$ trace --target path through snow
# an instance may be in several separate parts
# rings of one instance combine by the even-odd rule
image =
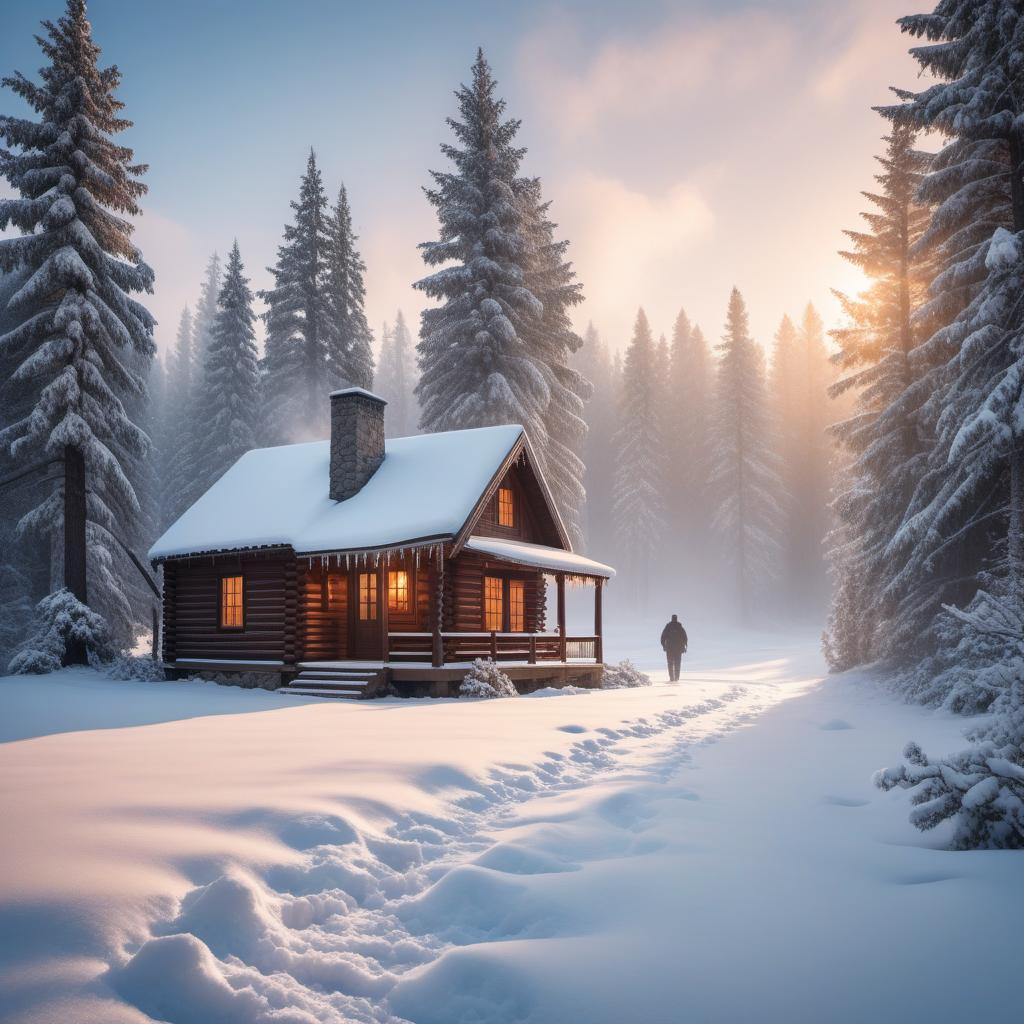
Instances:
[[[804,644],[745,656],[709,653],[677,686],[490,702],[397,701],[341,706],[316,700],[255,714],[229,710],[147,726],[77,732],[0,745],[0,806],[14,827],[0,887],[0,987],[13,1020],[232,1022],[259,1024],[414,1021],[418,1024],[662,1021],[954,1020],[967,1005],[1000,1009],[1000,985],[972,983],[970,970],[1009,968],[1014,924],[1007,897],[1023,894],[1015,862],[999,855],[962,855],[930,849],[909,832],[900,795],[871,791],[869,777],[912,734],[955,742],[962,722],[900,706],[857,680],[820,685],[816,655]],[[166,694],[163,684],[112,684],[92,678],[90,700],[143,701]],[[971,939],[956,957],[936,938],[949,927]],[[25,707],[24,682],[1,681],[0,699]],[[210,701],[201,684],[190,684],[182,700]],[[954,965],[962,980],[946,992]]]

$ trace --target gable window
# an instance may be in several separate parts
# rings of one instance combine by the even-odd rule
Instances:
[[[360,621],[375,621],[378,616],[378,598],[377,573],[359,573],[359,593],[358,612]]]
[[[525,581],[514,579],[509,581],[509,631],[514,632],[525,632]]]
[[[499,632],[504,629],[503,579],[496,577],[484,577],[484,626],[487,631]]]
[[[244,577],[240,575],[221,577],[220,586],[220,627],[224,629],[244,629]]]
[[[498,491],[498,526],[512,528],[515,526],[515,503],[513,490],[509,487],[500,487]]]
[[[405,613],[410,611],[409,583],[409,573],[404,570],[388,571],[388,612]]]

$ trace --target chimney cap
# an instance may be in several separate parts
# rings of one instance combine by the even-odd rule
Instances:
[[[329,397],[332,399],[348,395],[359,395],[377,401],[386,406],[387,401],[379,396],[368,390],[361,387],[349,387],[336,390],[330,393]]]

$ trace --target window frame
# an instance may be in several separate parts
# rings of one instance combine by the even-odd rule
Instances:
[[[367,572],[357,571],[356,617],[358,623],[374,623],[380,621],[380,583],[378,571]],[[363,581],[364,578],[371,582],[367,589],[367,600],[363,601]],[[367,609],[367,616],[363,616],[364,603]],[[372,617],[368,614],[372,607],[374,613]]]
[[[387,605],[389,615],[396,615],[401,616],[411,614],[413,610],[412,597],[413,574],[406,568],[386,569]],[[402,592],[397,583],[395,588],[396,604],[392,605],[392,576],[397,577],[404,576],[404,607],[399,602],[398,594]]]
[[[505,626],[507,605],[505,600],[506,580],[501,576],[489,575],[485,574],[483,578],[482,610],[483,614],[483,628],[485,632],[505,632]],[[489,625],[488,591],[490,582],[497,582],[499,607],[498,611],[501,619],[501,624],[496,630]]]
[[[484,632],[529,634],[527,627],[528,591],[529,576],[517,574],[485,571],[483,578],[481,599],[482,617],[482,628]],[[500,584],[501,616],[501,628],[492,630],[488,624],[487,593],[487,580],[497,580]],[[512,629],[512,589],[514,583],[522,591],[522,629]]]
[[[247,619],[247,597],[246,578],[244,573],[237,571],[219,573],[218,579],[218,631],[237,633],[245,631]],[[240,583],[240,598],[239,607],[241,622],[237,625],[225,625],[225,581],[238,579]]]
[[[503,484],[498,487],[495,499],[495,523],[498,528],[508,530],[518,530],[518,510],[515,489],[508,484]],[[507,495],[507,505],[510,522],[503,522],[502,518],[503,500],[503,495]]]
[[[526,633],[526,580],[518,577],[507,577],[506,582],[507,594],[508,594],[506,619],[508,628],[506,632],[515,633]],[[520,624],[518,629],[513,622],[514,609],[513,594],[514,590],[518,591],[521,603],[519,608]]]

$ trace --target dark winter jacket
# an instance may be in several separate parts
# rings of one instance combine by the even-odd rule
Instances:
[[[682,653],[687,650],[688,642],[687,634],[681,623],[676,620],[672,620],[665,626],[661,635],[661,645],[665,651],[677,653]]]

